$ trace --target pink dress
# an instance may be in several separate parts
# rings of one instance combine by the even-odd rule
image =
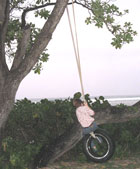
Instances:
[[[81,106],[77,108],[76,111],[76,115],[78,120],[81,125],[81,126],[85,128],[86,127],[88,127],[93,123],[94,119],[94,118],[90,116],[92,116],[96,113],[95,112],[87,106]]]

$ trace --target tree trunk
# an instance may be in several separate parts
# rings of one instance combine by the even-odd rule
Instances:
[[[14,79],[10,74],[5,78],[0,78],[1,82],[0,80],[0,125],[1,133],[3,129],[7,120],[9,114],[12,109],[13,105],[14,105],[16,92],[20,83],[20,80],[14,80]]]
[[[40,152],[36,157],[35,160],[34,167],[31,168],[35,169],[37,166],[42,167],[47,166],[47,165],[52,163],[57,159],[63,155],[65,153],[74,147],[82,138],[82,129],[81,127],[77,122],[72,128],[70,131],[68,131],[62,136],[56,140],[54,140],[54,142],[49,148],[43,147],[42,148]],[[99,124],[114,123],[119,123],[131,120],[140,117],[140,102],[138,102],[138,103],[131,107],[125,108],[123,110],[117,107],[113,106],[108,107],[106,110],[98,112],[96,112],[95,119],[96,122],[99,126]]]
[[[26,27],[22,30],[24,31],[23,36],[20,42],[19,47],[23,49],[22,50],[18,49],[17,50],[15,59],[14,59],[12,68],[9,70],[6,63],[5,54],[5,42],[7,27],[9,10],[9,0],[4,0],[0,1],[0,32],[0,138],[2,135],[2,128],[4,128],[6,121],[15,101],[15,96],[19,85],[23,79],[32,69],[38,60],[40,55],[44,50],[50,41],[53,33],[63,14],[67,5],[68,1],[69,0],[57,0],[56,4],[51,14],[45,24],[34,45],[28,55],[29,56],[23,57],[24,56],[26,52],[26,47],[29,45],[25,45],[30,36],[30,28]]]

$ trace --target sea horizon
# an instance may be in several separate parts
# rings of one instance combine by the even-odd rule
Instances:
[[[111,96],[103,96],[105,99],[106,100],[113,106],[120,104],[123,104],[131,106],[132,105],[138,102],[139,100],[140,102],[140,95],[120,95],[122,96],[118,95],[115,95]],[[41,98],[26,98],[32,101],[33,102],[39,102],[44,99],[53,100],[51,101],[56,100],[64,100],[72,97],[60,97],[52,98],[54,97],[50,98],[46,98],[48,97],[44,98],[43,97]],[[93,102],[95,101],[95,98],[99,98],[101,96],[92,96],[90,97]],[[23,100],[21,99],[15,99],[18,100]]]

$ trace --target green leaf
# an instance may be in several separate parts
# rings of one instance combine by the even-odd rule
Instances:
[[[50,16],[50,11],[49,11],[44,8],[45,9],[37,10],[35,13],[35,17],[41,16],[39,17],[46,19]]]
[[[107,29],[111,32],[113,36],[111,44],[117,49],[122,47],[125,43],[129,43],[133,41],[135,36],[137,35],[137,32],[132,29],[132,25],[130,22],[126,22],[125,21],[124,26],[116,24],[116,20],[115,22],[116,17],[122,16],[130,11],[126,10],[123,11],[125,12],[121,12],[117,6],[109,3],[111,1],[106,2],[100,1],[102,0],[94,0],[96,1],[92,1],[91,4],[87,7],[91,8],[90,15],[90,17],[87,17],[85,21],[87,25],[92,23],[99,28],[103,28],[104,25],[106,25]]]
[[[87,17],[85,21],[85,22],[87,25],[92,23],[91,18],[92,17]]]
[[[80,92],[78,92],[74,94],[73,98],[76,99],[80,99],[81,95],[82,96]]]
[[[42,64],[43,63],[40,62],[36,63],[36,64],[33,69],[36,74],[40,74],[42,69]]]

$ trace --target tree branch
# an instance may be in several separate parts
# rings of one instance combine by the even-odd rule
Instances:
[[[29,12],[39,9],[49,6],[53,6],[57,3],[48,3],[38,6],[36,6],[29,8],[24,9],[24,10],[21,17],[22,22],[21,26],[24,27],[26,25],[26,21],[25,17],[26,19],[26,14]],[[68,3],[68,5],[71,5],[73,3]],[[75,0],[74,3],[76,2]]]
[[[59,138],[56,139],[49,148],[43,146],[40,152],[36,157],[34,163],[34,167],[32,168],[36,168],[37,166],[42,167],[46,166],[48,164],[54,163],[54,161],[60,157],[65,153],[74,147],[82,138],[82,130],[81,126],[77,123],[75,123],[74,127],[73,125],[70,131],[66,131],[66,133]],[[104,110],[105,111],[96,112],[95,116],[95,120],[98,125],[102,124],[113,123],[117,123],[124,122],[135,119],[139,117],[140,117],[140,102],[131,107],[127,107],[123,109],[118,107],[112,106],[111,108],[111,106]]]
[[[26,74],[30,72],[30,71],[38,60],[38,59],[40,55],[44,50],[50,41],[52,37],[52,35],[63,14],[68,2],[68,0],[57,0],[56,4],[52,12],[41,31],[39,35],[31,49],[24,59],[24,60],[18,69],[17,73],[18,73],[19,76],[26,76]]]
[[[72,128],[51,143],[51,147],[50,145],[49,148],[45,145],[41,148],[40,152],[36,155],[32,168],[32,169],[36,169],[38,167],[43,167],[47,165],[48,164],[52,163],[57,159],[62,156],[62,155],[68,151],[78,143],[82,138],[82,129],[79,123],[77,121],[72,127]]]
[[[19,41],[17,48],[17,49],[14,59],[13,64],[11,68],[11,71],[15,70],[20,64],[24,59],[29,43],[31,31],[30,28],[29,24],[28,26],[27,26],[23,29],[22,30],[22,37]]]
[[[0,63],[1,67],[0,65],[1,71],[4,71],[2,72],[7,73],[9,72],[8,67],[6,63],[5,54],[5,42],[7,30],[9,18],[9,0],[1,0],[0,5]]]
[[[140,105],[138,106],[133,106],[132,108],[130,107],[127,108],[127,107],[122,110],[122,109],[118,107],[114,107],[114,106],[110,108],[105,110],[106,111],[97,112],[95,116],[95,118],[98,124],[113,123],[119,123],[129,121],[133,119],[139,118],[140,116]]]
[[[21,18],[22,22],[22,26],[23,28],[26,24],[26,22],[25,18],[27,13],[31,11],[32,11],[43,8],[49,6],[55,5],[57,3],[47,3],[39,6],[35,6],[31,8],[26,8],[23,12]]]
[[[83,7],[89,10],[89,11],[93,11],[92,10],[88,5],[86,2],[87,1],[83,1],[86,3],[84,4],[80,2],[82,1],[79,2],[76,0],[73,2],[75,3],[82,6]]]

